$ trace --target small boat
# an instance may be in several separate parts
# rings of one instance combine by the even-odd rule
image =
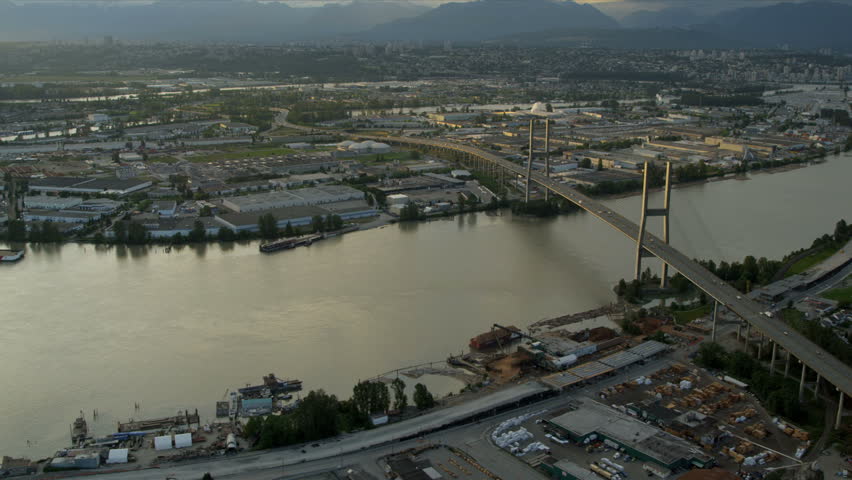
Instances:
[[[25,250],[10,250],[0,249],[0,261],[5,262],[15,262],[23,258],[25,254]]]

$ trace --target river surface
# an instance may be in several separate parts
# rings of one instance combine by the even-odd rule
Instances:
[[[40,457],[68,444],[69,424],[83,409],[97,435],[115,432],[115,422],[173,414],[182,409],[200,410],[202,421],[213,420],[214,404],[230,389],[257,382],[266,372],[304,380],[306,389],[321,389],[347,398],[354,382],[400,367],[445,359],[466,349],[467,340],[496,323],[525,326],[534,321],[593,308],[615,300],[611,286],[632,272],[632,243],[588,214],[574,214],[541,221],[505,214],[470,214],[419,224],[394,225],[329,240],[310,247],[269,255],[259,255],[256,243],[176,248],[167,254],[159,247],[97,247],[90,245],[30,246],[25,260],[13,265],[0,265],[3,347],[0,351],[0,376],[5,386],[1,401],[0,454]],[[839,217],[852,218],[852,157],[843,155],[820,165],[781,173],[752,175],[746,180],[728,180],[675,189],[672,195],[672,243],[691,256],[735,261],[749,254],[778,257],[833,229]],[[628,197],[607,202],[618,212],[637,219],[639,197]],[[429,384],[440,393],[458,389],[459,383],[438,380]],[[662,204],[662,194],[654,193],[649,202],[653,208]],[[648,230],[660,232],[659,219],[651,218]],[[92,409],[99,410],[99,420],[91,421]]]

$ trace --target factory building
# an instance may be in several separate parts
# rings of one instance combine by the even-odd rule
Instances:
[[[122,196],[150,187],[153,183],[149,180],[135,179],[129,179],[121,180],[117,178],[71,177],[48,177],[39,179],[34,179],[29,182],[29,191],[58,194],[63,192],[70,193],[111,194]]]
[[[545,422],[577,444],[587,444],[593,442],[602,441],[609,446],[620,450],[637,459],[655,464],[671,470],[713,467],[714,459],[684,440],[634,418],[592,400],[582,400],[577,408],[547,420]]]
[[[64,197],[39,195],[37,196],[26,196],[24,199],[24,205],[28,208],[48,210],[61,210],[75,207],[83,203],[83,199],[80,197]]]
[[[276,191],[267,193],[228,198],[223,201],[223,205],[235,212],[242,213],[281,208],[303,206],[309,206],[360,199],[364,199],[364,193],[351,187],[335,185],[321,186],[294,190]]]

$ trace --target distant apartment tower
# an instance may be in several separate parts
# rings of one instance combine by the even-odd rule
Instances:
[[[103,38],[103,42],[104,46],[113,46],[114,44],[114,40],[113,36],[109,35],[105,35]]]

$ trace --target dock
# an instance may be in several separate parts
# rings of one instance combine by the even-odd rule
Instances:
[[[152,430],[167,430],[174,427],[186,425],[188,426],[195,425],[200,427],[200,417],[196,408],[194,414],[188,411],[173,417],[167,417],[155,419],[135,421],[132,420],[126,423],[118,423],[117,432],[123,433]]]

